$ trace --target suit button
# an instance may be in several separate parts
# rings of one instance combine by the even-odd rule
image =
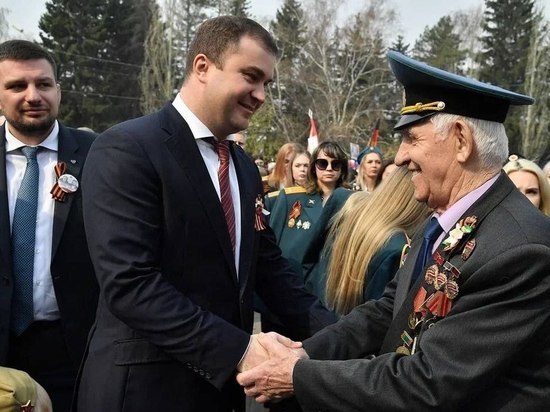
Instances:
[[[206,378],[206,379],[210,380],[211,379],[211,375],[208,373],[207,372],[205,376]]]

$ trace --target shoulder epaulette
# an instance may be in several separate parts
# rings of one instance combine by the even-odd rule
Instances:
[[[280,191],[275,191],[267,193],[268,198],[272,198],[278,196],[279,192]]]
[[[285,194],[290,194],[305,193],[307,192],[305,188],[300,186],[291,186],[293,187],[284,188]]]

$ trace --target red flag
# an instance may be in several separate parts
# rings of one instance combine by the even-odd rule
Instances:
[[[313,153],[313,152],[318,145],[319,144],[317,131],[314,119],[313,118],[313,113],[311,109],[308,110],[308,115],[310,119],[310,132],[308,140],[307,150],[309,153]]]
[[[369,142],[369,147],[377,147],[378,142],[379,138],[379,134],[380,118],[378,118],[376,122],[375,127],[371,136],[371,138]]]

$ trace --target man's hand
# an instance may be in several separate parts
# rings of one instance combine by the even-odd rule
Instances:
[[[252,335],[250,344],[243,358],[237,367],[238,372],[243,372],[255,367],[267,360],[269,356],[268,352],[262,342],[276,342],[289,348],[300,349],[302,346],[301,342],[295,342],[290,339],[273,332],[266,333],[268,334],[263,333]]]
[[[301,344],[293,341],[280,335],[270,333],[258,335],[258,342],[267,352],[269,359],[250,370],[237,375],[237,380],[239,384],[245,387],[245,394],[256,398],[256,401],[261,403],[285,398],[293,394],[293,384],[292,377],[294,366],[300,358],[308,358],[307,353],[301,348]]]

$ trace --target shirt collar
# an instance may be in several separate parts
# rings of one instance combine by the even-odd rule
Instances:
[[[183,101],[183,100],[178,92],[172,104],[174,107],[187,123],[195,139],[201,139],[207,137],[213,137],[214,135],[208,128],[188,107]]]
[[[59,125],[56,119],[52,130],[45,140],[41,142],[38,146],[56,152],[58,151],[58,141]],[[27,146],[27,145],[16,138],[10,131],[8,122],[6,122],[5,127],[6,149],[6,153],[9,153],[18,150],[22,147]]]
[[[453,229],[455,224],[466,211],[493,185],[499,176],[497,173],[496,175],[476,189],[472,191],[458,201],[448,209],[441,215],[434,213],[434,215],[437,219],[443,230],[446,233]]]

